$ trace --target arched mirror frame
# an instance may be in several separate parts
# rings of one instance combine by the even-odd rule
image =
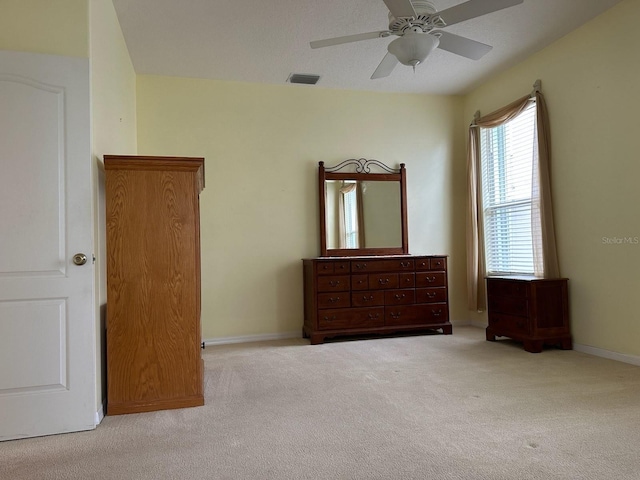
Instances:
[[[406,173],[405,164],[401,163],[399,169],[393,169],[378,160],[354,159],[348,159],[333,167],[325,167],[323,161],[319,162],[319,184],[320,236],[321,256],[334,257],[388,255],[408,254],[407,196],[406,191]],[[330,180],[378,181],[393,182],[399,182],[400,189],[401,245],[396,247],[367,248],[327,249],[326,200],[326,182]],[[372,173],[372,167],[384,173]],[[356,170],[351,172],[347,170]]]

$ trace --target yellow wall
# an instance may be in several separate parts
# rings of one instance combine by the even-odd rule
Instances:
[[[155,76],[138,76],[138,142],[139,154],[205,156],[206,187],[201,196],[203,338],[207,339],[257,334],[300,334],[303,320],[302,258],[319,255],[317,180],[317,161],[331,165],[348,158],[374,158],[395,166],[404,161],[408,171],[410,249],[412,253],[450,254],[453,303],[464,305],[464,143],[461,98],[342,91],[295,85],[271,86]],[[453,309],[453,318],[466,317],[466,309]]]
[[[640,291],[640,220],[638,212],[640,201],[638,147],[638,113],[640,109],[640,63],[636,57],[640,47],[640,31],[637,27],[640,10],[640,0],[625,0],[607,12],[515,67],[495,77],[465,98],[465,117],[468,124],[477,110],[488,113],[529,92],[534,81],[540,77],[550,113],[552,144],[552,179],[561,274],[570,279],[570,304],[573,335],[576,343],[625,354],[640,355],[640,317],[637,298]],[[615,238],[626,239],[632,243],[613,243]]]
[[[89,57],[88,0],[0,0],[0,48],[9,50],[82,57]]]
[[[136,102],[135,97],[136,77],[113,5],[111,0],[91,0],[89,14],[90,38],[92,132],[92,149],[94,172],[95,253],[97,258],[95,266],[96,280],[96,342],[98,382],[97,391],[98,410],[102,403],[106,378],[104,357],[105,353],[106,256],[105,244],[106,232],[104,193],[104,173],[102,158],[104,154],[136,154]]]

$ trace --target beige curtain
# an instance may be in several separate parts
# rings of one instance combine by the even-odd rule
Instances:
[[[346,241],[346,230],[345,207],[344,196],[355,191],[356,195],[356,201],[357,217],[355,220],[358,226],[358,232],[356,248],[362,248],[365,244],[363,219],[364,221],[363,206],[363,189],[362,182],[358,181],[353,183],[343,183],[343,185],[339,191],[340,195],[339,196],[339,249],[347,248]]]
[[[547,108],[541,93],[536,90],[535,99],[528,95],[523,97],[497,111],[483,117],[477,117],[469,129],[467,158],[468,200],[467,223],[467,263],[468,307],[472,310],[486,310],[485,280],[486,270],[484,254],[480,164],[480,134],[479,127],[492,128],[499,126],[518,116],[533,102],[537,101],[536,137],[537,151],[534,155],[533,182],[532,196],[534,205],[532,213],[532,222],[535,274],[545,278],[553,278],[559,275],[551,202],[550,183],[550,139]]]
[[[363,197],[365,189],[364,181],[357,181],[357,187],[356,194],[358,222],[358,240],[359,248],[365,248],[366,246],[365,238],[364,217],[364,199]]]

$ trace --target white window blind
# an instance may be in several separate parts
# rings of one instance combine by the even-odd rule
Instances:
[[[534,153],[536,107],[535,102],[516,118],[496,128],[480,128],[481,148],[482,192],[486,265],[488,274],[534,274],[531,217],[532,180]]]

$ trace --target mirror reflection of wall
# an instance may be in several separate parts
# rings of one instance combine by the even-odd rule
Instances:
[[[401,202],[400,186],[398,182],[390,182],[368,181],[365,185],[363,197],[363,210],[367,212],[365,226],[366,248],[372,248],[397,247],[402,245]]]
[[[327,249],[375,248],[398,247],[402,245],[401,194],[399,182],[340,180],[327,180],[325,184],[326,237]]]

